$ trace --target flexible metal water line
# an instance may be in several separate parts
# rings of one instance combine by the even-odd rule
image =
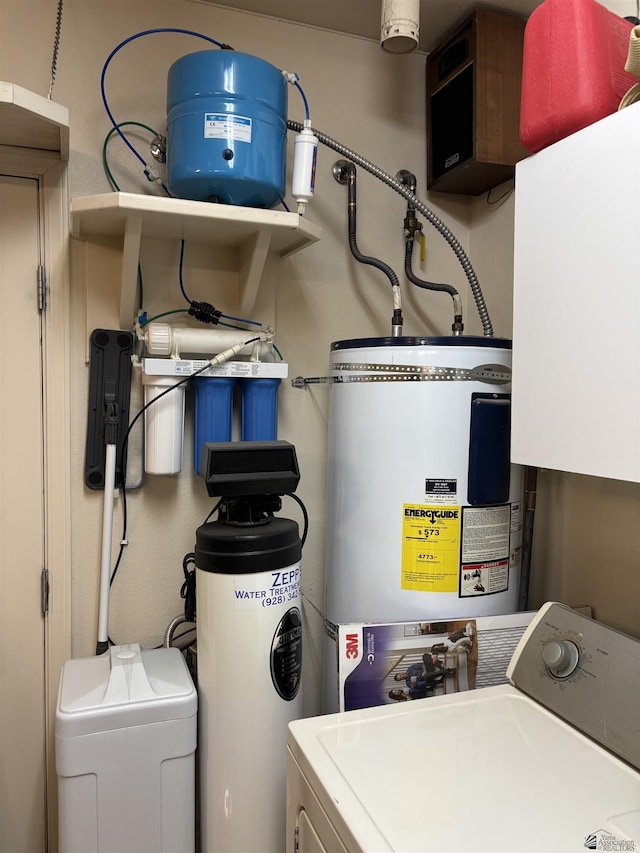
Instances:
[[[445,292],[449,294],[453,300],[454,310],[454,322],[452,328],[454,335],[458,335],[462,333],[463,329],[462,314],[462,300],[457,290],[451,285],[444,283],[439,283],[423,280],[418,277],[413,273],[412,266],[412,256],[414,244],[414,237],[411,235],[406,237],[405,256],[405,274],[410,282],[418,287],[435,292]]]
[[[364,169],[387,185],[412,204],[443,237],[450,246],[458,259],[468,280],[483,328],[484,336],[493,338],[493,328],[478,279],[469,259],[460,243],[454,234],[436,214],[432,211],[412,192],[398,180],[369,161],[356,152],[319,130],[312,127],[312,131],[321,143],[337,152],[355,164]],[[297,132],[302,131],[303,125],[299,122],[287,120],[287,129]]]
[[[418,233],[422,234],[422,225],[415,216],[415,206],[408,201],[404,222],[405,246],[405,274],[409,281],[420,288],[440,292],[446,292],[452,297],[454,306],[454,322],[452,326],[453,335],[460,335],[464,330],[462,311],[462,300],[456,288],[449,284],[432,282],[418,278],[412,271],[412,258],[415,234]],[[416,193],[417,180],[414,174],[406,170],[402,170],[396,174],[396,178],[414,194]]]
[[[345,161],[339,161],[334,168],[334,175],[336,175],[336,167],[340,168],[341,174],[339,178],[340,182],[346,182],[348,187],[348,240],[350,249],[353,256],[358,262],[373,266],[386,275],[392,287],[393,299],[392,336],[397,337],[401,336],[403,323],[401,305],[401,294],[399,280],[393,269],[387,264],[378,258],[363,255],[357,246],[356,231],[356,212],[357,206],[356,199],[357,195],[356,188],[356,169],[353,163]]]
[[[176,629],[182,624],[187,622],[183,614],[179,614],[171,621],[165,632],[163,644],[163,648],[171,648],[173,644],[174,636]]]

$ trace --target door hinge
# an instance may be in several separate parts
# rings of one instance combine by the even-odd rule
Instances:
[[[299,853],[299,828],[297,825],[294,829],[294,853]]]
[[[44,568],[41,574],[41,605],[42,615],[47,615],[49,608],[49,596],[50,592],[49,575],[48,569]]]
[[[44,312],[46,308],[47,286],[46,273],[46,269],[43,264],[39,264],[37,268],[37,290],[38,308],[39,312]]]

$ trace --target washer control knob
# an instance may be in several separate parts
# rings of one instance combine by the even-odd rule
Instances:
[[[577,667],[579,658],[579,652],[577,647],[572,641],[560,639],[548,641],[544,646],[542,653],[543,660],[546,666],[554,676],[562,678],[566,677],[572,673]]]

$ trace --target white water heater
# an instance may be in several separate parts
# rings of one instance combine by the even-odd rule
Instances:
[[[328,449],[327,573],[325,613],[329,622],[381,622],[495,615],[517,610],[521,558],[523,469],[510,464],[511,342],[503,339],[453,336],[428,338],[411,337],[346,340],[332,343]]]

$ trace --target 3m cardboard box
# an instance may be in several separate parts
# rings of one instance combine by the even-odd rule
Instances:
[[[378,624],[338,624],[335,638],[337,659],[336,689],[339,711],[347,711],[389,703],[401,702],[506,683],[506,672],[509,661],[534,612],[522,612],[508,615],[443,621]]]

